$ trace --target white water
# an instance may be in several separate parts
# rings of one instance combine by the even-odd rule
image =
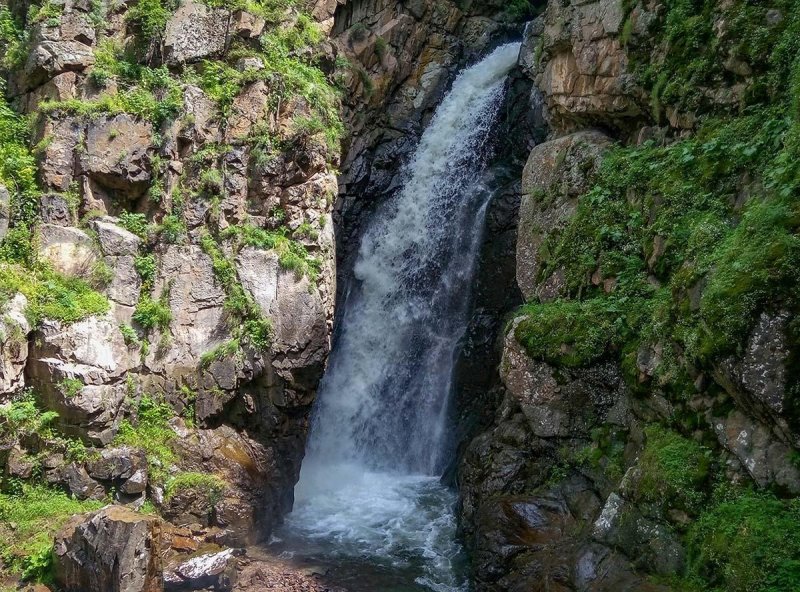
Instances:
[[[448,425],[448,408],[458,344],[467,324],[470,291],[489,195],[480,182],[489,152],[490,132],[502,103],[506,76],[516,61],[519,45],[509,43],[459,75],[420,140],[414,158],[404,170],[405,182],[399,193],[374,214],[364,234],[354,269],[355,280],[343,301],[339,333],[319,393],[306,455],[296,493],[295,509],[280,536],[291,539],[294,552],[340,559],[367,560],[401,574],[399,587],[384,583],[377,590],[432,590],[446,592],[466,589],[459,566],[463,559],[455,537],[454,494],[441,485],[438,478],[451,453]]]

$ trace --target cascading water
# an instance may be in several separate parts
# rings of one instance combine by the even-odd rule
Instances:
[[[452,452],[448,435],[448,404],[459,341],[468,322],[470,290],[490,193],[480,184],[490,152],[490,134],[503,100],[506,76],[516,61],[520,45],[508,43],[459,75],[422,136],[413,159],[404,170],[405,182],[399,193],[374,214],[363,236],[354,270],[355,279],[344,300],[339,332],[320,391],[293,511],[279,536],[290,551],[310,556],[337,558],[337,565],[351,563],[353,571],[363,573],[365,562],[384,575],[378,590],[424,590],[451,591],[464,589],[464,578],[459,572],[460,548],[455,539],[454,494],[440,484],[438,477]]]

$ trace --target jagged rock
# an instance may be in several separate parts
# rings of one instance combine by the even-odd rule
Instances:
[[[533,434],[542,438],[561,437],[588,432],[594,422],[601,421],[605,424],[625,425],[628,413],[625,385],[619,369],[610,363],[568,371],[562,368],[556,369],[546,363],[530,359],[514,336],[518,318],[512,324],[506,338],[500,372],[502,380],[528,420]]]
[[[153,149],[152,126],[147,122],[138,120],[126,113],[112,116],[105,116],[94,119],[89,123],[86,135],[86,151],[82,158],[82,167],[92,181],[96,182],[101,187],[129,197],[139,197],[148,186],[151,176],[150,153]]]
[[[91,48],[78,41],[53,41],[40,39],[30,50],[23,70],[17,78],[16,87],[19,94],[33,89],[43,84],[57,75],[69,71],[81,71],[94,64],[95,58]]]
[[[197,372],[202,354],[221,344],[230,337],[223,306],[226,295],[214,275],[210,258],[196,245],[185,246],[170,245],[161,258],[154,291],[158,297],[170,286],[168,303],[173,316],[169,328],[170,342],[166,351],[159,352],[152,349],[145,362],[150,371],[163,376],[172,384],[180,384],[184,376],[191,377],[193,382]]]
[[[142,241],[139,237],[118,225],[110,217],[92,221],[92,227],[96,232],[101,249],[104,255],[113,256],[137,255]]]
[[[0,241],[3,240],[8,231],[10,218],[10,195],[8,190],[4,185],[0,183]]]
[[[714,376],[743,407],[756,410],[780,422],[787,411],[788,362],[791,351],[787,337],[788,324],[792,316],[786,311],[775,313],[762,312],[748,339],[746,349],[741,359],[726,359],[720,365]]]
[[[604,152],[611,146],[611,140],[605,134],[595,131],[583,131],[538,145],[531,151],[523,173],[522,189],[523,195],[520,208],[517,250],[517,282],[525,298],[529,300],[538,297],[548,301],[563,291],[563,276],[555,274],[549,278],[540,278],[541,266],[540,248],[547,235],[565,226],[576,212],[578,196],[587,189],[592,176],[599,166]]]
[[[74,223],[72,214],[70,211],[70,207],[66,199],[63,195],[53,193],[44,195],[40,198],[39,207],[41,221],[46,224],[62,226],[70,226]]]
[[[165,590],[169,592],[177,592],[191,590],[209,589],[219,592],[228,592],[232,590],[237,581],[236,558],[238,553],[231,548],[217,553],[209,553],[195,557],[165,572],[164,576]]]
[[[74,179],[76,162],[75,157],[75,151],[86,126],[75,117],[57,118],[46,117],[38,134],[43,146],[39,161],[38,176],[44,186],[59,192],[67,191]]]
[[[303,358],[295,361],[296,366],[304,366],[322,361],[327,352],[327,334],[326,317],[318,295],[311,286],[308,277],[298,277],[294,271],[281,269],[278,255],[271,251],[263,251],[248,247],[242,250],[236,258],[237,268],[242,284],[253,296],[267,318],[272,319],[275,335],[275,349],[284,352],[302,352]]]
[[[69,492],[77,498],[82,500],[89,499],[100,500],[105,498],[106,493],[104,488],[98,482],[91,478],[84,467],[75,463],[71,463],[61,470],[61,478],[65,483]]]
[[[187,136],[189,129],[193,130],[197,141],[202,142],[210,142],[217,141],[220,136],[220,130],[219,123],[217,119],[217,105],[199,88],[192,85],[187,85],[184,92],[184,102],[186,106],[187,117],[192,121],[188,128],[181,131]]]
[[[16,392],[25,385],[24,371],[29,351],[27,335],[30,331],[30,326],[24,313],[27,306],[27,300],[23,294],[16,294],[10,301],[0,308],[0,400],[4,394]]]
[[[676,537],[667,526],[645,518],[634,505],[613,492],[608,498],[593,528],[593,536],[597,541],[622,550],[627,556],[635,558],[640,567],[652,572],[664,575],[680,573],[684,562],[684,552]]]
[[[9,477],[19,479],[28,479],[32,476],[35,466],[33,461],[19,446],[14,446],[8,453],[5,465],[5,474]]]
[[[161,560],[161,522],[157,517],[140,514],[120,506],[109,506],[95,513],[75,517],[56,535],[54,552],[56,581],[65,592],[104,592],[110,590],[121,592],[159,592],[163,590]]]
[[[552,2],[548,4],[544,14],[526,29],[526,39],[523,45],[522,63],[534,80],[545,101],[548,118],[553,127],[559,130],[568,130],[582,124],[620,126],[642,115],[632,77],[628,72],[628,57],[618,37],[626,15],[621,0],[599,0],[565,6]],[[646,21],[645,15],[639,15],[639,21]]]
[[[235,98],[231,107],[231,112],[226,130],[226,139],[231,140],[240,140],[246,138],[253,127],[263,119],[267,109],[271,91],[262,79],[245,86]]]
[[[42,224],[39,228],[38,255],[49,262],[55,270],[65,275],[83,277],[88,277],[97,259],[97,254],[92,239],[83,231],[73,227],[58,226],[51,224]]]
[[[87,464],[87,472],[92,478],[103,481],[126,481],[147,468],[146,456],[142,451],[125,446],[118,448],[106,448],[101,450],[98,457],[91,459]]]
[[[778,439],[767,426],[737,410],[733,410],[725,417],[712,419],[712,425],[720,444],[736,457],[753,480],[761,487],[768,487],[771,483],[795,495],[800,494],[800,471],[792,460],[792,449]]]
[[[229,12],[221,9],[212,9],[199,2],[190,1],[181,5],[167,23],[164,41],[165,54],[168,62],[173,65],[194,61],[221,53],[225,47],[229,28]]]
[[[94,317],[66,326],[54,321],[44,321],[36,334],[26,372],[27,380],[41,393],[49,407],[59,413],[59,422],[66,432],[102,445],[108,444],[115,434],[123,404],[128,393],[128,386],[120,378],[138,364],[138,353],[130,351],[125,344],[117,325],[111,317]],[[76,393],[65,392],[61,385],[65,379],[79,380],[83,385]]]

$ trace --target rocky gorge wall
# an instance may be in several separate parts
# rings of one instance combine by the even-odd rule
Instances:
[[[523,175],[516,248],[516,282],[527,304],[507,314],[496,395],[484,398],[494,421],[465,447],[457,473],[464,538],[471,552],[476,590],[795,590],[799,584],[796,566],[798,471],[795,402],[797,395],[797,308],[798,82],[796,5],[784,2],[551,2],[527,28],[519,66],[534,83],[531,101],[549,126],[549,137],[530,151]]]

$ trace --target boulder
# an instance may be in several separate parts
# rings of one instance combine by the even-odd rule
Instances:
[[[85,124],[79,119],[75,117],[58,118],[46,117],[38,134],[41,139],[42,151],[39,159],[38,176],[43,185],[52,191],[63,192],[67,191],[75,178],[76,158],[76,150],[81,137],[85,132]]]
[[[611,145],[611,139],[599,131],[583,131],[537,145],[531,152],[524,169],[522,184],[523,195],[520,207],[517,246],[517,282],[527,301],[538,297],[544,300],[552,299],[563,291],[563,277],[556,272],[549,278],[540,277],[542,262],[540,248],[547,236],[563,228],[575,214],[578,196],[587,190],[605,152]]]
[[[159,592],[163,591],[161,559],[161,522],[157,517],[140,514],[121,506],[108,506],[94,513],[74,517],[56,536],[54,554],[56,583],[66,592]]]
[[[4,394],[10,394],[22,388],[25,384],[24,371],[29,352],[28,337],[30,326],[25,315],[28,300],[21,294],[16,294],[10,301],[0,308],[0,400]]]
[[[543,15],[527,27],[521,58],[523,67],[533,79],[544,100],[549,122],[554,129],[561,131],[573,129],[578,126],[604,124],[613,127],[623,127],[642,115],[632,75],[628,71],[628,59],[619,37],[626,14],[621,0],[596,0],[563,6],[557,3],[549,3]],[[640,15],[639,21],[645,22],[645,15]]]
[[[236,261],[238,273],[243,286],[248,290],[259,305],[265,317],[272,319],[275,336],[274,350],[285,352],[303,352],[303,359],[295,360],[296,366],[309,365],[322,360],[327,353],[327,333],[326,316],[318,294],[306,276],[298,277],[295,271],[281,269],[278,253],[246,247],[237,256]]]
[[[150,158],[153,140],[151,124],[126,114],[98,117],[89,123],[86,135],[86,151],[82,158],[82,167],[92,180],[107,190],[113,190],[125,196],[133,198],[140,196],[148,187],[152,176]]]
[[[99,456],[91,458],[87,463],[87,471],[92,478],[103,481],[127,481],[140,472],[147,469],[147,460],[143,451],[125,446],[117,448],[105,448],[100,451]]]
[[[94,64],[95,60],[92,49],[79,41],[53,41],[40,38],[29,51],[27,60],[22,71],[16,80],[16,88],[19,93],[27,92],[43,84],[57,75],[69,71],[82,71]]]
[[[51,264],[56,271],[69,276],[88,277],[98,257],[93,241],[85,232],[73,227],[58,226],[51,224],[42,224],[39,228],[38,255]]]
[[[212,9],[199,2],[190,1],[182,4],[175,12],[167,23],[164,40],[164,46],[167,62],[172,65],[177,65],[198,60],[220,54],[225,49],[229,28],[230,12],[220,9]]]
[[[164,572],[164,589],[168,592],[176,592],[205,589],[220,592],[228,592],[232,590],[237,581],[237,561],[236,557],[239,553],[232,549],[228,549],[215,553],[209,553],[192,558]]]
[[[629,413],[627,391],[621,372],[614,363],[606,362],[586,368],[566,369],[553,367],[546,363],[531,359],[513,335],[520,319],[515,319],[506,337],[500,369],[501,377],[509,393],[529,422],[530,429],[534,435],[544,438],[576,436],[586,437],[593,426],[598,423],[622,426],[626,425]]]

